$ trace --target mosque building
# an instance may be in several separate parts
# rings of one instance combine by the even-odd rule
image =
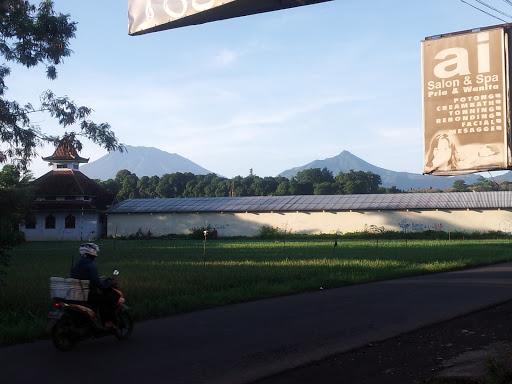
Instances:
[[[106,218],[105,213],[113,201],[113,196],[99,184],[82,173],[79,168],[81,163],[87,163],[88,159],[80,157],[70,140],[64,138],[58,144],[53,154],[42,159],[52,165],[52,170],[32,182],[34,197],[30,212],[20,225],[20,229],[25,235],[27,241],[73,240],[84,241],[94,240],[106,235]]]

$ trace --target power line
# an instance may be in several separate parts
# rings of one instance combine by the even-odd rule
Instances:
[[[511,6],[512,6],[512,1],[510,0],[503,0],[505,3]]]
[[[474,0],[476,1],[482,5],[506,17],[511,18],[512,18],[510,15],[504,12],[499,9],[492,6],[488,4],[482,0]]]
[[[490,13],[464,0],[459,0],[463,3],[487,15],[503,22],[505,23],[508,21],[501,19],[501,18]]]

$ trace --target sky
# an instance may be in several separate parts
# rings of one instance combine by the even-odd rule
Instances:
[[[223,176],[248,175],[251,167],[258,176],[274,176],[286,169],[337,155],[345,149],[377,166],[394,170],[422,173],[422,135],[420,41],[427,36],[501,23],[457,0],[391,0],[385,1],[335,0],[331,2],[137,36],[127,34],[127,0],[55,0],[55,10],[69,14],[78,24],[76,37],[71,43],[72,54],[58,68],[58,79],[46,80],[43,68],[29,70],[15,66],[7,82],[8,96],[23,102],[36,102],[43,91],[49,89],[94,109],[93,120],[109,122],[121,142],[128,145],[154,147],[184,156],[204,167]],[[64,132],[50,117],[42,114],[34,118],[42,128],[53,133]],[[81,155],[94,160],[107,153],[99,146],[86,142]],[[31,169],[37,177],[49,170],[48,165],[38,158],[32,162]],[[487,0],[492,4],[512,14],[512,7],[500,0]],[[47,146],[40,149],[40,156],[47,156],[54,150]]]

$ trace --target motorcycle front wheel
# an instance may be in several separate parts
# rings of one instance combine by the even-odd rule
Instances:
[[[67,317],[64,317],[57,321],[57,322],[52,329],[52,340],[54,345],[58,350],[63,351],[70,351],[75,346],[76,342],[73,332],[73,324],[71,319]]]
[[[116,337],[120,340],[124,340],[130,337],[132,333],[133,329],[133,320],[130,314],[126,311],[121,311],[118,315],[117,327],[115,333]]]

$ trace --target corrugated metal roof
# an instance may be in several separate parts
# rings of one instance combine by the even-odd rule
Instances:
[[[467,192],[433,193],[372,194],[360,195],[318,195],[294,196],[223,197],[135,199],[126,200],[113,207],[108,213],[164,213],[219,212],[268,212],[305,211],[396,210],[467,209],[512,209],[512,192],[506,191],[498,192]]]

